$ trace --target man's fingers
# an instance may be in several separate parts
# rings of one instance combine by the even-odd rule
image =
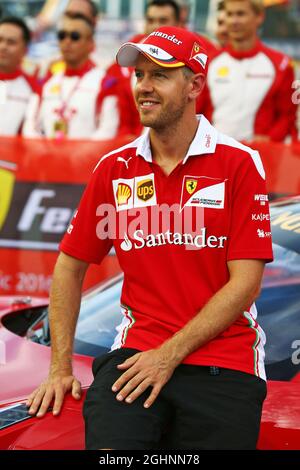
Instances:
[[[126,379],[126,385],[120,391],[117,396],[117,400],[121,401],[126,398],[129,394],[139,386],[145,379],[144,373],[142,371],[138,374],[131,378],[133,379],[127,381]]]
[[[81,384],[78,380],[74,379],[72,386],[72,396],[76,399],[80,399],[81,397]]]
[[[147,408],[148,408],[153,404],[160,392],[162,387],[159,385],[155,385],[157,386],[154,386],[150,395],[146,401],[144,403],[144,407]]]
[[[26,402],[26,406],[30,407],[30,406],[34,400],[35,397],[38,392],[39,389],[35,389],[28,397]]]
[[[147,388],[151,385],[150,381],[146,378],[143,382],[140,383],[126,399],[126,403],[131,403],[136,400],[139,396],[143,394]],[[122,391],[121,392],[122,394]]]
[[[53,415],[57,415],[60,413],[64,399],[65,394],[70,391],[72,391],[73,398],[80,399],[81,395],[81,385],[79,381],[71,375],[67,376],[59,376],[51,377],[30,394],[25,404],[29,407],[28,413],[33,416],[41,417],[45,415],[53,400],[54,401],[53,408]]]
[[[64,392],[62,387],[56,387],[55,392],[55,397],[53,409],[53,415],[57,415],[60,413],[64,398],[65,393]],[[47,406],[47,401],[46,404]]]
[[[37,417],[43,417],[46,413],[50,405],[55,394],[55,392],[53,388],[51,386],[51,389],[46,389],[41,405],[39,408],[37,415]]]
[[[45,388],[46,387],[42,386],[38,389],[37,389],[34,397],[29,410],[28,413],[32,415],[35,415],[43,399],[45,392]]]
[[[117,367],[121,369],[125,369],[130,367],[136,363],[136,362],[139,358],[141,354],[142,353],[138,353],[133,356],[127,359],[121,364],[120,363]]]
[[[112,389],[112,391],[116,392],[120,390],[125,383],[126,383],[133,377],[137,374],[137,370],[136,368],[132,368],[122,374],[117,381],[113,384]]]

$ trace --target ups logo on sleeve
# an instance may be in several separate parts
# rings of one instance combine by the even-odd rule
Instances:
[[[137,198],[143,201],[147,201],[151,199],[153,197],[154,193],[154,183],[152,179],[148,179],[138,182],[137,187]]]

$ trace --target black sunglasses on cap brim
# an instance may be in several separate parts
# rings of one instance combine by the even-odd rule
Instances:
[[[57,39],[60,41],[62,41],[68,37],[73,41],[75,41],[75,42],[81,39],[82,37],[81,33],[80,33],[77,31],[73,31],[69,32],[64,30],[59,30],[57,33]]]

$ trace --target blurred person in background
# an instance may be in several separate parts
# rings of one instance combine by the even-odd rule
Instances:
[[[220,47],[225,47],[228,41],[228,33],[226,19],[226,14],[224,1],[220,1],[218,5],[217,10],[216,23],[215,36]]]
[[[92,23],[95,29],[97,24],[98,18],[98,10],[96,5],[93,1],[89,0],[68,0],[70,1],[61,2],[59,8],[56,12],[48,26],[48,27],[53,26],[52,21],[58,21],[62,14],[66,13],[70,13],[72,15],[80,14],[84,16]],[[47,58],[41,62],[37,75],[39,81],[43,83],[46,80],[52,75],[56,73],[59,73],[65,69],[65,63],[63,59],[60,55],[51,58]],[[91,59],[99,66],[98,55],[95,47],[90,55]]]
[[[296,108],[292,100],[294,73],[291,59],[284,54],[268,47],[259,40],[258,31],[265,19],[263,0],[224,0],[228,33],[228,45],[215,56],[210,64],[207,80],[207,86],[202,98],[198,103],[197,111],[205,114],[219,130],[239,140],[250,141],[283,141],[292,134],[295,125],[296,113]]]
[[[128,136],[132,137],[140,135],[143,129],[136,106],[133,95],[133,88],[135,83],[134,68],[122,67],[115,62],[107,69],[106,75],[102,83],[102,90],[103,96],[115,94],[118,105],[117,113],[118,117],[119,127],[117,132],[118,136]],[[178,4],[173,0],[152,0],[146,5],[145,18],[145,26],[144,33],[135,35],[130,41],[134,43],[140,43],[149,34],[161,26],[178,26],[180,18],[180,10]]]
[[[93,24],[94,28],[96,27],[98,18],[98,9],[96,5],[93,1],[89,0],[69,0],[66,8],[65,13],[69,13],[74,14],[80,13],[88,18]]]
[[[188,25],[189,21],[191,8],[190,3],[188,0],[176,0],[178,5],[179,5],[180,11],[179,27],[186,28],[188,29]]]
[[[36,84],[33,78],[28,76],[21,68],[21,64],[30,42],[31,34],[26,24],[20,19],[16,17],[8,17],[0,20],[0,111],[0,136],[14,136],[20,133],[24,120],[26,110],[33,92],[37,90]]]
[[[189,3],[184,0],[150,0],[147,5],[145,16],[145,35],[147,35],[159,28],[163,26],[174,26],[188,28],[188,22],[190,10]],[[199,37],[209,54],[210,55],[215,54],[216,48],[208,38],[200,34]]]
[[[94,2],[90,0],[47,0],[38,16],[36,18],[36,22],[35,33],[39,35],[44,31],[53,27],[55,27],[56,23],[65,12],[76,13],[80,13],[86,16],[96,26],[97,19],[98,13],[97,8]]]
[[[177,2],[173,0],[153,0],[148,2],[146,9],[145,16],[145,30],[144,32],[146,36],[160,27],[165,26],[179,26],[180,20],[180,8]]]
[[[105,72],[95,65],[89,57],[94,47],[94,25],[84,15],[67,13],[63,18],[57,34],[60,49],[64,62],[63,70],[52,75],[43,86],[41,96],[35,95],[32,100],[28,111],[23,133],[27,137],[42,137],[60,139],[70,138],[75,139],[107,139],[115,137],[115,128],[114,121],[116,117],[114,102],[116,97],[107,95],[102,101],[101,94],[101,82]]]

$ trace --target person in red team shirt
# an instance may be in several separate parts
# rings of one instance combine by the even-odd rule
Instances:
[[[228,41],[228,33],[227,28],[226,17],[225,6],[224,1],[220,1],[217,7],[216,21],[215,32],[216,41],[217,40],[220,47],[225,47]]]
[[[257,152],[218,132],[203,116],[195,116],[196,100],[202,89],[207,68],[207,53],[194,33],[175,27],[163,27],[152,33],[140,44],[124,43],[116,57],[120,65],[134,67],[137,80],[135,96],[142,125],[151,129],[136,140],[102,157],[96,167],[76,213],[60,246],[61,251],[56,265],[50,298],[50,316],[52,347],[51,369],[47,380],[31,394],[27,403],[31,413],[43,416],[54,398],[53,415],[59,414],[65,393],[70,390],[75,398],[80,398],[80,385],[72,371],[72,345],[80,304],[82,282],[89,263],[100,263],[113,245],[124,273],[124,282],[121,300],[123,319],[110,352],[95,359],[93,365],[94,381],[88,392],[84,407],[86,426],[86,448],[91,449],[147,449],[160,448],[191,449],[252,449],[256,446],[262,407],[266,392],[264,364],[264,334],[258,324],[254,301],[259,291],[265,262],[272,260],[270,220],[264,170]]]
[[[296,120],[296,106],[292,100],[294,76],[294,72],[291,59],[284,54],[268,47],[259,40],[257,33],[264,20],[264,7],[263,0],[224,0],[228,38],[228,45],[214,56],[210,64],[207,80],[207,86],[205,91],[198,101],[197,112],[203,112],[219,130],[239,140],[250,141],[254,140],[267,141],[283,141],[292,134]]]
[[[28,105],[33,92],[38,90],[34,79],[21,70],[21,63],[27,51],[31,34],[26,24],[21,19],[14,17],[8,17],[0,20],[0,108],[2,111],[0,114],[0,135],[5,136],[13,136],[20,134]]]

